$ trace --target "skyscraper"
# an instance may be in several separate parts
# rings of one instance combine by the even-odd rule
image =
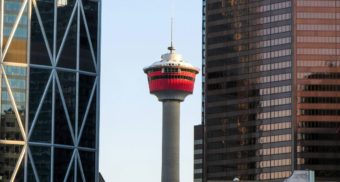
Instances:
[[[316,180],[340,180],[340,112],[339,108],[340,68],[340,33],[340,0],[266,0],[262,1],[242,0],[203,0],[203,123],[205,128],[204,175],[204,180],[231,180],[235,177],[245,180],[277,180],[285,178],[291,175],[293,170],[301,170],[306,169],[315,170]]]
[[[0,4],[0,80],[1,98],[0,106],[1,110],[0,127],[0,181],[99,181],[98,169],[99,109],[99,88],[100,58],[99,54],[100,22],[100,0],[2,0]]]

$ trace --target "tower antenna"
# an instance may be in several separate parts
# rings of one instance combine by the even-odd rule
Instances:
[[[171,40],[171,43],[169,48],[168,46],[168,51],[169,49],[171,54],[175,49],[173,45],[173,28],[174,24],[173,26],[174,22],[174,0],[171,0],[171,30],[170,34],[171,32],[171,38],[170,36]]]
[[[171,17],[171,47],[173,47],[173,17]]]
[[[169,48],[168,46],[168,51],[169,49],[171,54],[175,49],[173,45],[173,17],[171,17],[171,43]]]

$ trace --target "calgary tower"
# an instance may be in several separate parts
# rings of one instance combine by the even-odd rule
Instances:
[[[171,46],[167,49],[171,52],[161,55],[161,61],[153,63],[151,66],[144,68],[144,71],[147,75],[150,93],[156,96],[159,101],[163,103],[163,115],[162,148],[162,182],[179,182],[179,152],[180,122],[179,124],[180,116],[180,102],[184,101],[186,96],[193,93],[194,84],[196,73],[198,75],[199,69],[184,61],[180,55],[176,53],[174,48],[171,42]]]

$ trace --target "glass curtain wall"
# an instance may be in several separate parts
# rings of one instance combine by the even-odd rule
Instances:
[[[307,169],[311,169],[315,170],[316,179],[322,181],[340,181],[340,147],[339,143],[340,139],[340,94],[339,96],[340,87],[340,1],[334,0],[320,1],[304,1],[296,2],[296,18],[297,25],[295,31],[296,38],[295,43],[297,48],[295,53],[297,66],[296,70],[297,110],[297,167],[302,170]]]
[[[237,177],[243,180],[278,180],[290,176],[293,162],[292,150],[293,146],[292,121],[292,95],[291,91],[292,75],[292,4],[291,0],[266,0],[262,1],[242,0],[206,0],[206,11],[205,18],[206,22],[205,47],[205,90],[204,94],[205,113],[204,117],[205,131],[205,180],[231,180]]]
[[[100,0],[3,0],[0,4],[0,40],[1,44],[0,59],[1,96],[0,141],[0,181],[98,181],[98,174],[99,98],[99,56]]]

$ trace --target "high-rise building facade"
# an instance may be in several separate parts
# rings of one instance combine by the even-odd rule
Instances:
[[[295,61],[296,97],[295,103],[296,105],[296,118],[297,140],[296,145],[297,169],[313,169],[318,180],[327,180],[340,181],[340,93],[340,13],[340,1],[336,0],[319,1],[313,1],[299,1],[295,2],[295,21],[296,21],[294,42],[295,48]]]
[[[340,112],[339,108],[340,68],[339,56],[340,50],[340,0],[265,0],[261,1],[243,0],[203,0],[203,123],[205,128],[204,175],[204,180],[231,180],[235,177],[245,180],[278,180],[289,177],[293,170],[302,170],[306,169],[315,170],[316,180],[340,180]]]
[[[0,100],[1,117],[0,122],[0,181],[99,181],[98,169],[99,123],[99,106],[100,40],[100,0],[0,0],[0,87],[1,91]]]
[[[204,148],[203,141],[203,125],[196,125],[194,128],[194,174],[193,179],[194,177],[194,182],[203,182],[203,146]]]

